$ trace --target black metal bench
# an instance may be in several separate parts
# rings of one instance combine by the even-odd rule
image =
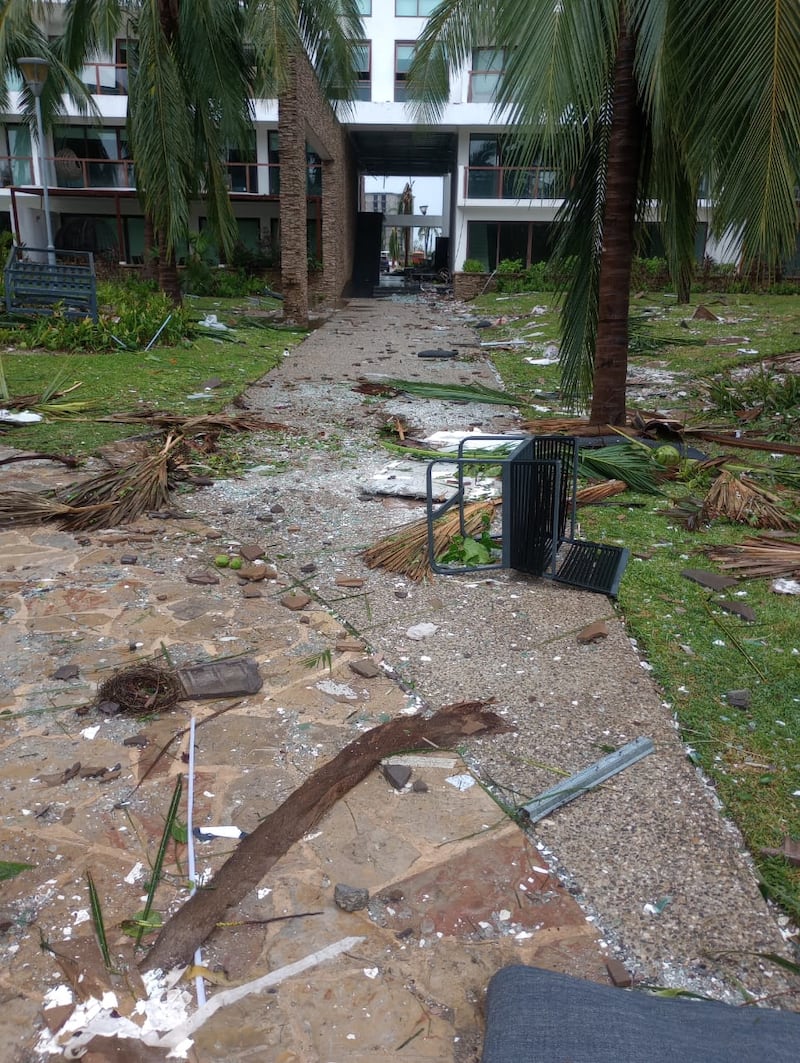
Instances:
[[[427,499],[429,559],[432,571],[445,574],[472,572],[481,568],[507,568],[615,597],[629,556],[628,550],[620,547],[576,539],[576,499],[578,444],[577,438],[561,436],[474,436],[460,442],[456,458],[436,459],[429,464],[427,474]],[[469,499],[465,475],[481,467],[498,467],[501,471],[502,526],[496,538],[498,558],[485,565],[461,566],[440,563],[434,555],[434,522],[452,507],[458,506],[461,532],[465,536],[464,506]],[[455,465],[453,494],[438,507],[433,504],[433,472],[437,464]],[[465,448],[499,441],[507,442],[510,448],[505,454],[470,456]]]
[[[91,318],[96,322],[98,316],[95,266],[93,253],[87,251],[55,250],[14,246],[11,250],[4,270],[5,302],[7,313],[18,315],[51,315],[58,311],[68,318]]]

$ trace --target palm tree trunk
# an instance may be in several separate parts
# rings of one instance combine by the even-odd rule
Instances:
[[[158,285],[160,289],[176,306],[180,304],[182,300],[180,281],[174,249],[168,256],[162,248],[158,263]]]
[[[143,235],[144,251],[144,260],[142,270],[142,278],[151,281],[157,281],[158,269],[158,250],[152,217],[146,212],[144,218],[144,231]]]
[[[600,266],[598,323],[595,354],[593,392],[590,419],[591,423],[624,424],[626,416],[626,386],[631,269],[634,252],[634,229],[642,145],[642,120],[638,104],[633,66],[635,41],[621,12],[613,91],[613,117],[609,140],[607,168],[607,187],[603,223],[603,247]]]

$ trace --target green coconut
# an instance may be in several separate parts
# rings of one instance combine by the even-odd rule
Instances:
[[[657,448],[654,453],[655,461],[660,465],[666,468],[673,468],[678,466],[681,461],[681,455],[679,451],[676,447],[669,445],[664,445]]]

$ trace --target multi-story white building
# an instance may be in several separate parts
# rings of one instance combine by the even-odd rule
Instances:
[[[489,42],[473,51],[470,65],[451,79],[450,99],[435,127],[418,125],[406,100],[406,79],[417,39],[438,0],[361,0],[365,36],[361,45],[356,103],[340,122],[347,146],[346,182],[356,185],[327,202],[328,210],[374,210],[364,191],[364,176],[395,175],[398,181],[424,177],[441,180],[441,211],[400,213],[395,196],[386,195],[383,227],[409,227],[442,236],[436,243],[439,264],[457,272],[469,258],[492,270],[502,259],[521,259],[525,264],[546,258],[553,219],[559,206],[559,174],[542,167],[518,168],[513,163],[513,140],[495,114],[494,96],[504,68],[504,53]],[[125,126],[127,97],[126,41],[120,39],[114,53],[85,66],[82,78],[93,93],[100,118],[90,122],[67,103],[64,118],[54,125],[45,144],[43,172],[19,109],[19,93],[12,91],[9,114],[0,115],[0,228],[10,228],[24,244],[45,246],[41,188],[47,181],[56,245],[106,251],[120,262],[140,263],[144,252],[144,219],[135,188],[135,164],[127,150]],[[305,126],[306,203],[301,235],[312,258],[322,258],[325,270],[337,253],[337,286],[343,289],[360,272],[362,289],[370,273],[362,259],[374,257],[377,276],[380,246],[387,246],[371,228],[360,233],[356,222],[325,228],[327,180],[333,181],[331,138],[314,135],[314,122],[304,118],[305,99],[254,102],[254,136],[250,153],[229,153],[230,191],[243,243],[251,248],[286,249],[288,216],[281,221],[281,168],[286,165],[287,130]],[[201,233],[205,222],[203,201],[193,204],[191,227]],[[698,252],[705,253],[707,215],[701,203]],[[334,239],[353,243],[343,251],[334,248]],[[281,126],[281,107],[294,118]],[[707,250],[721,258],[718,247]]]

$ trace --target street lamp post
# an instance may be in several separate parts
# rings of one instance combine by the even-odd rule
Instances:
[[[24,57],[18,59],[17,63],[27,87],[34,97],[38,155],[39,173],[42,184],[47,240],[48,260],[50,264],[54,264],[55,256],[49,200],[48,178],[44,153],[44,134],[41,104],[41,97],[49,70],[48,61],[40,57]]]

